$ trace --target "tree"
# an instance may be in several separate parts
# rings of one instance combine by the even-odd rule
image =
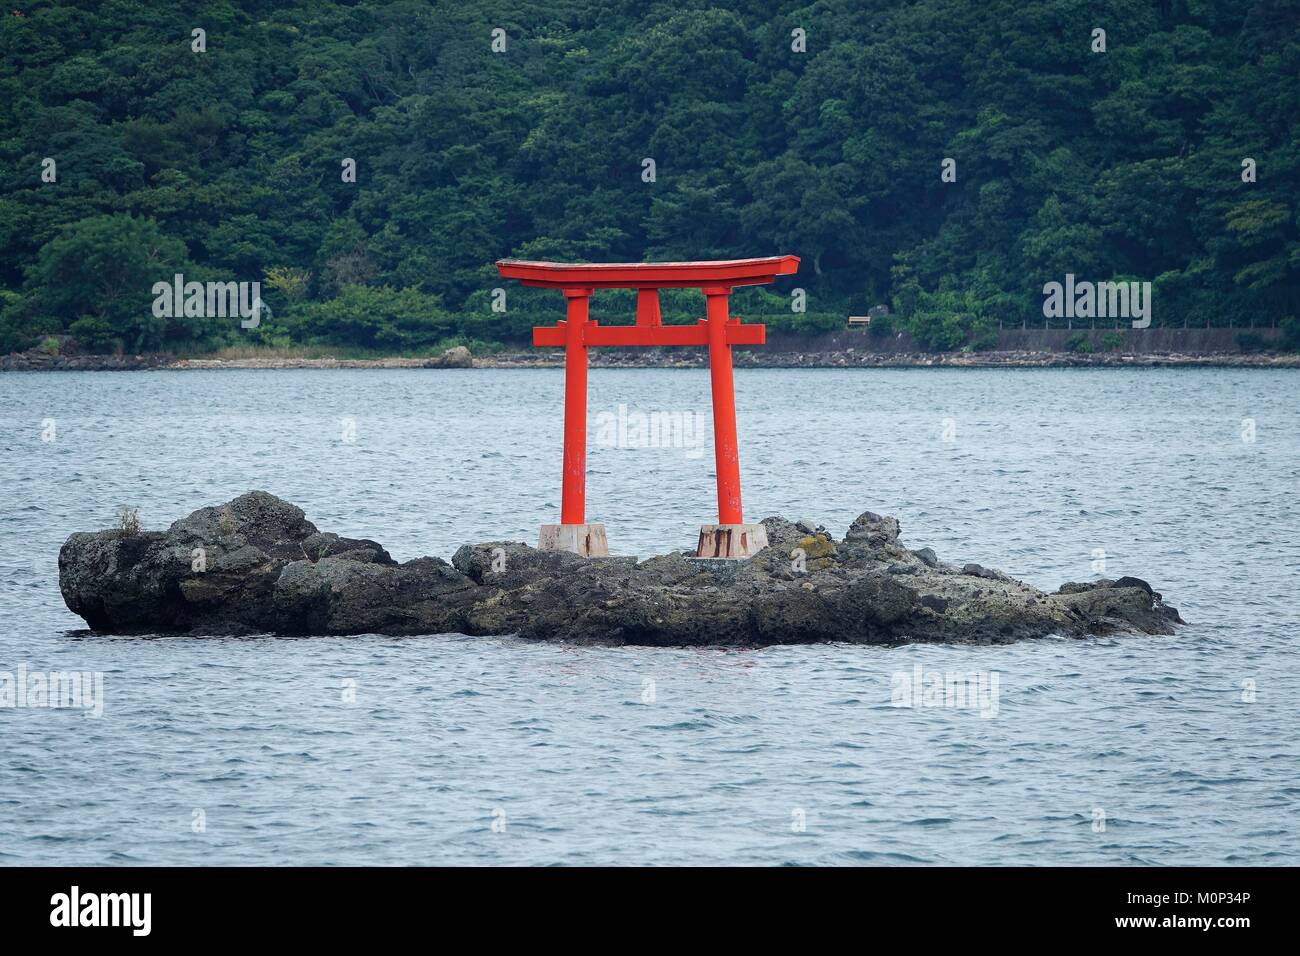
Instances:
[[[161,348],[169,338],[191,338],[193,329],[182,319],[157,318],[152,314],[153,286],[158,281],[171,281],[175,272],[184,272],[188,264],[183,242],[164,234],[155,221],[117,213],[80,220],[44,246],[27,274],[26,294],[28,313],[53,317],[92,349],[124,348],[130,351]]]

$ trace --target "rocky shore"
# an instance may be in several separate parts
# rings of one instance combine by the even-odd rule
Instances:
[[[880,352],[850,348],[826,351],[734,350],[734,365],[739,368],[841,368],[845,367],[898,368],[954,367],[967,368],[1218,367],[1300,368],[1300,354],[1224,352],[1216,353],[1143,352],[1139,353],[1111,352],[1083,353],[1018,350],[974,352]],[[707,352],[701,349],[666,349],[628,350],[599,349],[591,351],[589,359],[591,367],[633,367],[708,368]],[[564,367],[563,353],[559,350],[538,350],[534,352],[496,353],[474,359],[475,367],[517,368],[538,367]]]
[[[752,646],[830,641],[888,645],[912,642],[999,643],[1049,635],[1171,634],[1181,618],[1146,582],[1134,577],[1069,584],[1049,594],[978,564],[942,562],[928,547],[912,551],[900,543],[898,520],[865,511],[838,541],[825,529],[774,517],[764,521],[771,545],[746,562],[702,560],[683,550],[639,561],[630,557],[587,559],[504,541],[462,546],[449,562],[429,556],[398,564],[378,542],[319,531],[296,506],[260,490],[193,513],[162,531],[112,530],[73,533],[59,553],[60,586],[66,605],[96,631],[108,633],[187,633],[195,635],[516,634],[526,638],[615,645]]]
[[[420,358],[391,357],[380,359],[298,358],[293,357],[255,358],[181,358],[165,353],[154,353],[133,355],[61,354],[33,349],[0,357],[0,371],[96,371],[212,369],[366,368],[470,368],[476,365],[468,348],[458,346],[447,350],[439,356]]]
[[[944,367],[974,368],[1207,367],[1300,368],[1300,354],[1252,352],[1107,352],[1085,353],[1026,350],[946,353],[873,351],[849,349],[799,351],[766,349],[736,349],[734,363],[739,368],[911,368]],[[556,349],[486,353],[475,357],[461,345],[433,358],[388,357],[373,359],[274,357],[226,358],[183,358],[161,353],[135,355],[51,354],[35,349],[0,357],[0,371],[92,371],[229,369],[322,369],[355,368],[414,369],[445,368],[563,368],[563,351]],[[707,354],[703,349],[675,348],[627,350],[597,349],[590,351],[590,366],[598,368],[707,368]]]
[[[54,354],[38,349],[31,349],[26,351],[0,356],[0,372],[7,371],[124,371],[165,368],[175,361],[173,356],[162,353],[126,355],[74,354]]]

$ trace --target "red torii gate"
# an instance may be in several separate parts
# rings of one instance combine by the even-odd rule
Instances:
[[[718,500],[718,524],[702,526],[697,553],[701,557],[746,558],[767,544],[763,526],[743,523],[734,401],[732,345],[763,345],[766,331],[762,324],[746,325],[728,315],[728,296],[734,287],[770,283],[779,275],[795,274],[800,258],[792,256],[693,262],[572,264],[505,259],[495,263],[502,278],[519,280],[523,285],[560,289],[567,299],[567,317],[555,326],[533,328],[533,345],[565,347],[565,414],[561,524],[541,526],[539,547],[593,556],[609,554],[604,526],[585,519],[585,477],[588,346],[707,346],[709,350]],[[635,326],[603,326],[588,317],[590,297],[595,289],[625,288],[638,290]],[[706,318],[690,326],[663,326],[658,294],[659,288],[700,288],[706,298]]]

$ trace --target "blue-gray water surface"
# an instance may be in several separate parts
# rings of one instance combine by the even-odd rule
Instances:
[[[125,638],[91,635],[60,599],[55,556],[69,532],[111,526],[118,506],[132,505],[151,529],[256,487],[296,502],[321,529],[380,540],[400,561],[427,554],[448,558],[461,542],[508,538],[535,542],[538,523],[558,520],[563,372],[531,369],[11,373],[0,375],[0,673],[103,672],[102,715],[17,700],[0,707],[0,864],[1300,864],[1297,630],[1300,557],[1300,372],[1283,370],[741,370],[735,375],[746,519],[776,514],[822,522],[838,537],[864,509],[897,515],[909,547],[932,546],[944,560],[979,561],[1051,590],[1066,581],[1133,574],[1150,580],[1190,623],[1174,636],[1039,640],[998,647],[817,645],[750,650],[575,647],[463,636],[312,638]],[[588,520],[605,522],[613,551],[644,556],[693,545],[699,523],[715,520],[707,371],[596,369],[590,377]],[[897,698],[900,679],[917,673],[998,678],[993,708]],[[705,429],[667,447],[637,447],[638,413],[676,413]]]

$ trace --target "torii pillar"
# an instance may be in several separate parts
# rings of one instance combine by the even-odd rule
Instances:
[[[758,259],[665,263],[581,264],[502,260],[496,264],[502,277],[517,279],[525,285],[561,289],[567,300],[566,319],[556,326],[533,328],[534,345],[565,347],[565,407],[561,523],[541,525],[538,544],[540,549],[565,550],[589,557],[609,554],[604,525],[585,521],[585,479],[588,346],[707,346],[709,352],[718,504],[718,523],[702,525],[697,550],[698,557],[727,559],[748,558],[768,544],[763,525],[744,523],[741,496],[731,346],[764,344],[765,326],[744,324],[729,315],[729,295],[734,287],[772,282],[776,276],[795,273],[799,257],[783,256]],[[636,325],[602,327],[589,319],[589,299],[596,288],[635,288],[638,292]],[[658,293],[659,288],[699,287],[706,297],[706,318],[691,326],[664,326],[661,321]]]

